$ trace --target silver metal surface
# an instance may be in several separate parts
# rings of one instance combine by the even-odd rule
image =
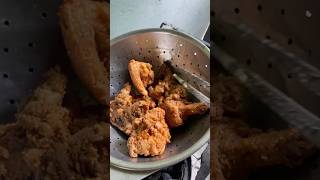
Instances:
[[[209,49],[199,41],[189,36],[172,30],[158,29],[149,29],[147,30],[142,30],[123,35],[111,41],[110,74],[110,96],[112,97],[122,88],[123,84],[129,81],[127,65],[129,60],[134,59],[151,63],[156,74],[161,64],[166,60],[171,60],[173,66],[177,66],[182,67],[186,70],[198,76],[204,80],[210,83],[210,76]],[[160,156],[143,158],[144,157],[134,158],[129,158],[126,142],[128,137],[127,137],[113,127],[110,127],[110,160],[112,165],[125,169],[136,170],[146,170],[162,168],[176,163],[188,157],[197,150],[209,140],[209,130],[210,120],[209,115],[205,115],[193,120],[192,123],[188,123],[182,128],[171,130],[172,137],[171,142],[167,147],[164,154]],[[198,82],[189,82],[196,87]]]
[[[298,0],[284,0],[280,1],[260,0],[221,0],[217,1],[213,1],[212,6],[214,18],[214,39],[217,46],[224,51],[217,49],[216,56],[219,62],[240,79],[256,95],[265,103],[268,104],[260,113],[258,124],[273,124],[272,128],[278,128],[279,122],[284,120],[285,125],[291,125],[299,128],[303,134],[314,142],[319,144],[320,90],[320,65],[319,61],[320,53],[318,44],[320,27],[319,19],[320,5],[319,1],[313,0],[308,1]],[[319,179],[320,175],[319,158],[315,158],[307,162],[308,167],[302,167],[294,172],[294,179]],[[266,112],[268,108],[272,109],[274,114],[275,113],[282,118],[274,120]],[[234,71],[241,65],[249,75]],[[259,107],[251,107],[253,113]]]
[[[320,7],[319,1],[309,1],[307,2],[299,0],[291,1],[286,0],[279,2],[275,1],[257,0],[241,0],[239,1],[228,0],[224,1],[215,1],[213,7],[215,14],[215,40],[217,45],[236,58],[241,63],[245,65],[277,88],[315,114],[320,116],[320,80],[320,64],[318,60],[320,53],[318,43],[320,27],[320,23],[317,21],[320,17],[319,11]],[[313,12],[311,18],[305,15],[306,11]]]
[[[208,0],[136,0],[132,1],[128,0],[110,0],[111,14],[111,24],[110,35],[111,39],[128,32],[135,30],[149,28],[159,28],[160,24],[164,22],[171,24],[183,31],[199,39],[202,39],[209,25],[210,19],[209,12],[210,14],[210,1]]]
[[[176,80],[185,87],[188,92],[192,95],[199,101],[205,104],[209,107],[210,107],[210,98],[202,93],[201,91],[192,86],[187,82],[176,74],[174,73],[173,75]],[[210,95],[210,91],[208,91],[208,95]],[[201,83],[201,81],[198,82]],[[208,84],[210,83],[205,83]],[[202,84],[201,86],[203,86]]]
[[[28,1],[24,0],[20,1],[16,0],[1,0],[0,3],[0,94],[0,123],[10,122],[14,120],[14,114],[17,109],[17,105],[21,102],[23,98],[29,95],[34,87],[41,81],[43,73],[47,71],[51,66],[59,61],[67,61],[59,27],[57,13],[61,0],[53,1],[48,1],[34,0]]]

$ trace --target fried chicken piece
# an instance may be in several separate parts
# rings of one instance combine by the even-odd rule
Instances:
[[[159,75],[156,78],[157,84],[148,88],[149,94],[149,96],[158,101],[158,104],[161,104],[165,98],[166,99],[181,100],[186,98],[187,96],[187,92],[185,88],[180,84],[179,84],[173,76],[173,71],[171,67],[168,63],[164,62],[161,66],[159,71]]]
[[[148,97],[142,98],[133,99],[132,95],[130,94],[131,92],[131,85],[127,83],[127,84],[124,85],[124,88],[120,90],[119,94],[116,95],[115,100],[110,101],[110,120],[112,124],[128,135],[130,135],[135,129],[138,125],[139,121],[136,121],[136,118],[139,118],[143,116],[147,111],[155,106],[154,102],[149,98]]]
[[[148,96],[148,92],[146,89],[146,87],[152,83],[154,79],[154,73],[151,68],[152,68],[152,65],[148,63],[142,62],[137,61],[132,59],[129,63],[128,66],[129,73],[133,84],[136,88],[138,92],[144,96]]]
[[[213,147],[212,148],[212,171],[214,179],[224,180],[236,180],[247,179],[250,173],[261,168],[269,167],[278,165],[290,167],[294,167],[299,165],[307,158],[315,152],[315,147],[304,139],[298,132],[292,129],[264,132],[258,129],[248,127],[242,120],[232,120],[228,119],[223,123],[215,123],[212,130]]]
[[[107,98],[109,97],[107,85],[109,81],[108,77],[109,65],[109,53],[110,49],[109,40],[109,4],[105,1],[81,0],[65,0],[59,11],[60,21],[60,25],[64,39],[65,45],[73,67],[76,73],[98,101],[103,104],[107,104]]]
[[[109,149],[108,136],[109,126],[104,122],[94,122],[91,120],[92,125],[77,129],[73,134],[70,127],[75,125],[68,109],[62,106],[65,93],[66,83],[66,78],[60,71],[58,67],[49,71],[45,82],[36,89],[33,94],[22,108],[16,115],[16,123],[9,124],[0,126],[0,179],[14,179],[18,180],[29,179],[50,179],[54,180],[63,179],[81,179],[100,178],[104,179],[108,177],[108,157]]]
[[[136,157],[139,155],[148,156],[152,156],[161,155],[164,151],[167,143],[169,143],[171,137],[168,126],[165,122],[165,111],[160,108],[153,108],[146,113],[142,118],[138,118],[137,121],[141,121],[138,128],[131,135],[128,140],[127,145],[129,152],[130,157]]]
[[[191,103],[186,101],[182,101],[170,100],[167,99],[159,106],[165,110],[166,114],[165,118],[168,125],[171,128],[177,127],[183,125],[189,116],[196,115],[201,115],[207,112],[208,111],[208,107],[203,103]]]

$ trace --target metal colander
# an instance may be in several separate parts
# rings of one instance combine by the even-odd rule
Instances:
[[[61,61],[68,62],[61,35],[57,13],[59,6],[62,2],[61,0],[53,1],[43,1],[39,0],[25,1],[2,0],[0,3],[0,86],[0,123],[12,122],[18,105],[26,97],[31,94],[32,90],[43,78],[43,74],[53,65]]]
[[[318,43],[320,26],[319,21],[319,1],[313,0],[309,1],[297,0],[269,1],[271,0],[218,0],[211,4],[211,15],[214,16],[214,39],[217,46],[215,50],[214,56],[221,65],[228,71],[235,75],[259,101],[263,102],[264,106],[260,105],[255,102],[251,107],[249,116],[254,116],[259,121],[255,122],[260,125],[266,124],[270,127],[275,128],[280,128],[279,122],[284,122],[286,126],[291,126],[296,128],[310,140],[319,146],[320,144],[320,111],[319,107],[320,99],[320,64],[318,60],[320,55]],[[320,179],[320,166],[319,152],[311,160],[307,161],[305,165],[288,173],[285,172],[277,173],[275,177],[285,179]],[[278,118],[271,118],[272,113],[276,114]],[[265,179],[261,177],[258,179]]]
[[[210,57],[209,49],[199,41],[185,34],[173,30],[157,29],[146,29],[132,32],[121,36],[111,41],[110,72],[110,95],[112,99],[125,83],[130,81],[127,67],[129,60],[133,59],[148,62],[153,65],[153,69],[156,74],[163,61],[170,60],[173,66],[182,68],[186,71],[203,80],[199,81],[192,80],[191,76],[183,76],[181,77],[195,87],[205,87],[210,80]],[[193,119],[182,127],[178,129],[174,129],[170,131],[172,138],[171,143],[167,145],[166,149],[163,155],[154,157],[143,157],[133,158],[129,157],[127,146],[127,141],[128,137],[114,127],[110,126],[110,161],[111,165],[130,170],[149,170],[162,168],[176,163],[190,156],[209,140],[210,119],[208,115]],[[210,92],[204,92],[207,97]]]

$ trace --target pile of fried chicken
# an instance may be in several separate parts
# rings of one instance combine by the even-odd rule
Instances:
[[[299,132],[291,128],[280,130],[264,130],[252,127],[249,124],[246,115],[244,93],[243,89],[239,82],[232,77],[228,77],[218,73],[214,78],[213,89],[213,120],[211,123],[211,177],[216,180],[241,180],[248,179],[251,174],[256,171],[265,168],[277,166],[283,166],[291,168],[299,166],[308,158],[315,153],[316,147],[301,136]]]
[[[147,156],[154,156],[163,154],[167,143],[169,143],[171,137],[169,128],[174,128],[183,125],[189,116],[205,114],[208,110],[208,107],[202,103],[193,103],[188,101],[186,89],[175,80],[173,76],[173,72],[169,64],[165,63],[160,67],[159,74],[155,77],[151,64],[134,60],[129,60],[128,68],[132,83],[138,93],[135,93],[131,84],[127,82],[124,86],[110,103],[110,120],[112,124],[129,136],[127,144],[130,157],[138,157],[138,155]]]

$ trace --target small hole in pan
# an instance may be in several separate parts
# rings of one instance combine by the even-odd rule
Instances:
[[[15,100],[14,99],[10,99],[9,102],[9,103],[13,105],[14,103],[15,105]]]
[[[262,7],[263,6],[259,5],[258,4],[257,9],[260,13],[262,11]]]
[[[160,58],[160,56],[157,56],[157,58]]]
[[[312,50],[310,49],[308,49],[308,55],[311,56],[312,52]]]
[[[287,44],[288,42],[288,46],[289,45],[293,44],[293,40],[290,38],[289,37]]]
[[[285,9],[282,8],[280,11],[281,15],[285,15]]]
[[[291,79],[292,78],[292,74],[288,73],[287,77],[289,78],[287,79]]]
[[[266,39],[270,40],[271,39],[270,35],[266,35]]]
[[[164,55],[166,52],[167,51],[163,51]]]
[[[181,55],[178,55],[178,59],[180,56]]]
[[[148,49],[148,53],[151,53],[150,49],[149,51]]]
[[[7,53],[9,52],[9,48],[3,48],[3,50],[6,54]]]
[[[225,41],[226,40],[226,36],[222,35],[221,37],[221,41]]]
[[[8,74],[4,73],[3,76],[3,78],[8,78],[9,77]]]
[[[215,16],[215,12],[213,11],[211,11],[210,14],[213,18]]]
[[[34,72],[34,68],[33,67],[29,67],[28,70],[31,74],[32,73]]]
[[[34,47],[34,44],[31,42],[29,42],[28,45],[28,47]]]
[[[47,18],[47,13],[46,12],[42,12],[41,15],[43,18]]]
[[[174,51],[174,48],[172,48],[171,51]]]
[[[240,9],[239,8],[235,8],[234,11],[237,15],[238,14],[240,13]]]
[[[251,64],[251,59],[247,59],[246,62],[246,63],[249,67]]]
[[[273,63],[268,63],[268,65],[267,65],[269,69],[271,69],[273,65],[271,64]]]
[[[5,26],[9,26],[10,24],[11,23],[7,20],[6,20],[3,22]]]

